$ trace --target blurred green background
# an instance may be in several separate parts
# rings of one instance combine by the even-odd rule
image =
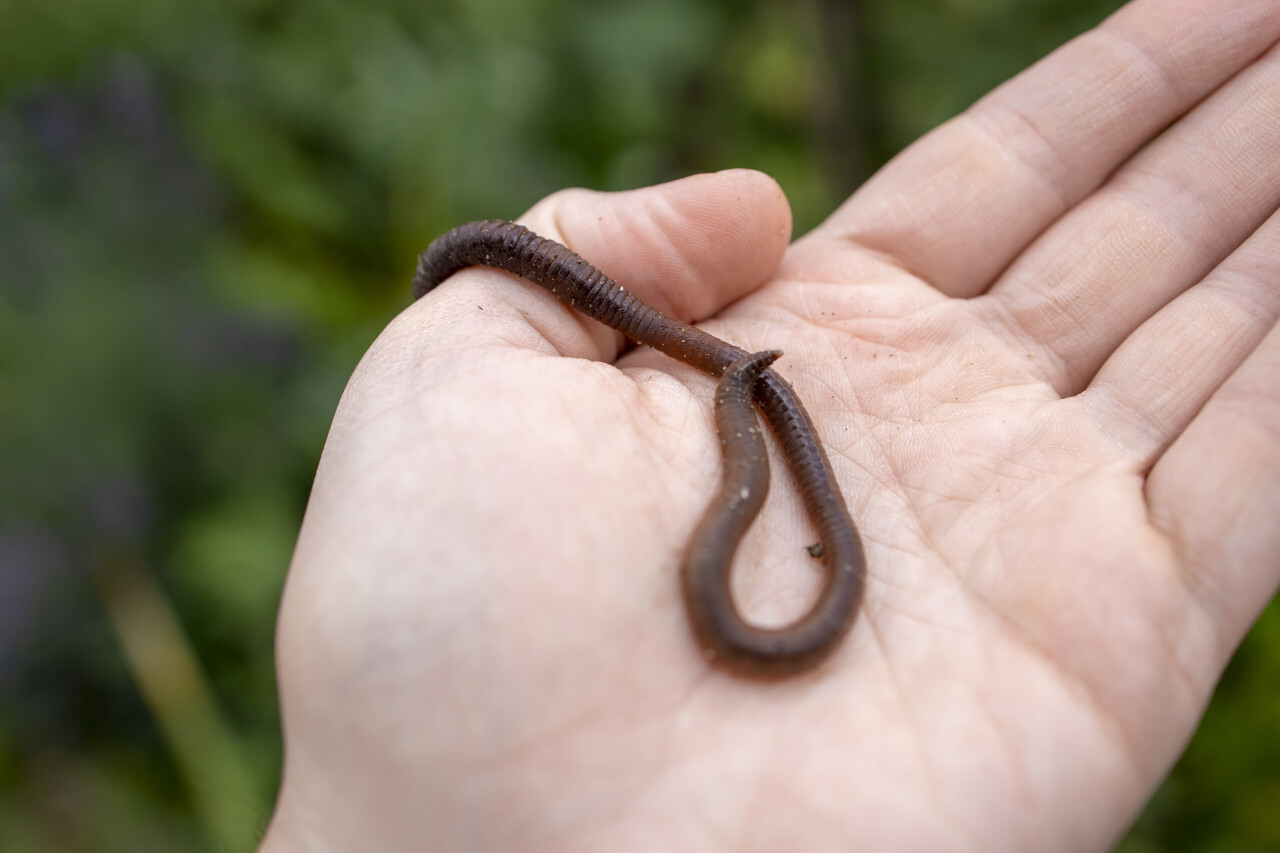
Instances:
[[[312,0],[0,0],[0,851],[250,851],[268,822],[282,759],[271,650],[278,595],[329,421],[347,377],[378,330],[406,305],[414,256],[435,234],[471,218],[516,216],[543,195],[568,185],[621,190],[703,171],[746,165],[774,174],[792,200],[798,234],[814,225],[896,150],[1120,5],[1112,0],[755,0],[464,0]],[[1274,604],[1231,665],[1198,737],[1122,847],[1123,851],[1280,851],[1280,614]]]

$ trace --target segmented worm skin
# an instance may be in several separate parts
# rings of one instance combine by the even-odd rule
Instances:
[[[730,480],[753,493],[748,502],[736,504],[722,493],[712,503],[694,537],[683,573],[685,599],[694,631],[709,660],[738,674],[773,678],[805,671],[817,665],[836,647],[852,625],[863,588],[864,559],[862,545],[813,424],[794,391],[769,365],[777,355],[773,352],[753,354],[649,307],[566,246],[539,236],[520,225],[497,219],[464,224],[437,238],[420,257],[412,288],[416,299],[459,270],[474,265],[503,269],[543,286],[564,303],[624,334],[628,338],[723,379],[717,390],[717,421],[725,456],[725,490]],[[819,535],[829,577],[817,602],[798,622],[779,628],[759,628],[744,621],[730,594],[729,571],[734,551],[767,493],[768,463],[748,398],[753,397],[780,443],[808,514]]]

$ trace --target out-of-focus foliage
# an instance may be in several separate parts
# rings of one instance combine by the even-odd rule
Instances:
[[[794,205],[798,233],[815,224],[893,152],[1116,7],[1116,0],[525,0],[311,0],[8,0],[0,4],[0,852],[250,850],[269,817],[281,759],[271,653],[275,605],[325,431],[345,379],[378,330],[407,302],[406,284],[415,254],[433,235],[468,218],[516,216],[541,196],[569,185],[618,190],[732,165],[761,168],[779,179]],[[1280,614],[1273,606],[1230,669],[1204,727],[1123,848],[1127,852],[1280,849],[1280,688]]]

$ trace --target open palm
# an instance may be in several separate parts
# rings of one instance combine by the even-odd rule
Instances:
[[[285,781],[265,850],[1102,850],[1120,834],[1185,744],[1232,650],[1280,582],[1280,215],[1280,21],[1273,2],[1232,0],[1191,21],[1184,1],[1139,0],[908,149],[815,231],[789,246],[790,216],[777,185],[753,172],[726,172],[617,196],[567,191],[542,202],[521,221],[575,249],[651,304],[749,350],[783,349],[778,366],[813,414],[866,545],[869,581],[860,618],[844,645],[814,673],[770,684],[740,679],[707,666],[685,625],[677,574],[684,546],[716,484],[720,459],[709,407],[714,381],[575,314],[534,286],[490,269],[463,272],[399,317],[372,348],[350,384],[331,431],[286,589],[278,643],[287,752]],[[735,594],[751,620],[778,625],[803,612],[822,580],[804,547],[815,539],[774,447],[772,494],[737,556]]]

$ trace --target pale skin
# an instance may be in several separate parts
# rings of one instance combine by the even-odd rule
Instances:
[[[536,286],[492,270],[464,270],[394,320],[357,368],[333,422],[287,583],[277,639],[287,766],[264,851],[846,851],[1102,851],[1115,844],[1186,745],[1227,661],[1280,582],[1280,11],[1276,0],[1138,0],[907,149],[818,228],[792,244],[789,208],[778,186],[761,174],[736,170],[617,195],[566,190],[539,203],[520,221],[580,253],[653,305],[749,350],[783,349],[778,365],[814,417],[867,548],[868,586],[857,624],[837,652],[813,673],[769,684],[715,670],[698,654],[679,597],[680,556],[718,481],[720,457],[709,405],[715,381],[575,314]],[[771,497],[736,558],[736,595],[750,619],[779,625],[804,611],[822,578],[804,548],[814,537],[775,446]]]

